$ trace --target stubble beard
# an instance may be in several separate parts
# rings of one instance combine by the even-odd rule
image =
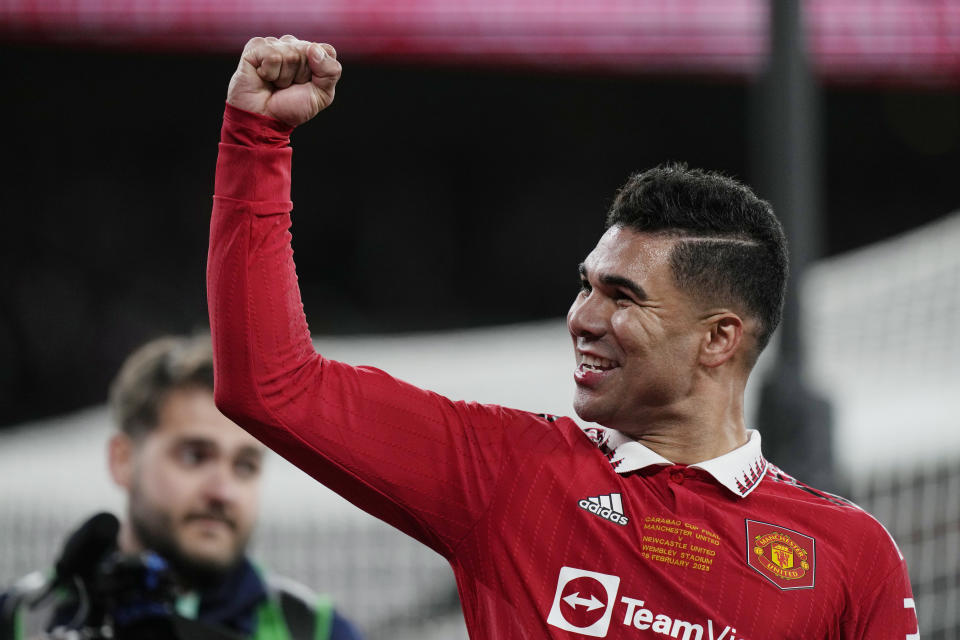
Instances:
[[[186,587],[200,589],[217,584],[241,562],[247,545],[247,538],[236,540],[235,548],[229,558],[223,560],[192,554],[179,543],[175,534],[175,525],[171,514],[150,504],[136,480],[130,490],[129,513],[130,524],[136,539],[144,549],[153,551],[166,560],[175,573],[179,581]]]
[[[573,404],[573,408],[578,417],[585,421],[592,422],[606,426],[605,422],[609,422],[609,408],[607,405],[609,401],[605,394],[599,394],[595,390],[587,389],[582,389],[578,386],[574,389]]]

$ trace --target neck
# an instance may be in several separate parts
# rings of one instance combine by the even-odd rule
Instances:
[[[632,424],[618,430],[670,461],[679,464],[695,464],[721,456],[747,443],[748,437],[743,415],[743,386],[733,384],[722,387],[714,387],[710,393],[692,394],[673,404],[649,409]]]

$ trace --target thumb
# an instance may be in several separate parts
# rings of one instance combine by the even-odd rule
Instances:
[[[331,45],[327,43],[315,43],[316,46],[320,48],[325,55],[335,60],[337,59],[337,53],[335,48]]]
[[[312,77],[315,78],[321,75],[324,71],[325,63],[328,56],[325,50],[318,43],[314,43],[309,46],[308,51],[307,61]]]
[[[341,74],[342,68],[336,57],[336,51],[331,45],[314,43],[309,47],[308,62],[312,74],[311,83],[321,109],[325,108],[333,101],[335,86]]]
[[[341,68],[337,58],[336,50],[330,45],[325,43],[312,43],[309,48],[309,52],[308,63],[315,78],[335,77],[339,77]]]

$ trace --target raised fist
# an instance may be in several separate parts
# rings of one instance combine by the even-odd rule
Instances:
[[[298,126],[310,119],[333,102],[335,87],[341,73],[341,65],[336,59],[336,50],[330,45],[299,40],[289,34],[280,38],[256,37],[248,41],[228,87],[227,102],[235,107],[277,119],[291,126]]]

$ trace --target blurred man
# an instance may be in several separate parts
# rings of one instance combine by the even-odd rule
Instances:
[[[110,624],[131,624],[130,617],[152,617],[128,637],[142,637],[163,620],[154,615],[163,598],[158,594],[168,565],[171,597],[175,599],[170,612],[199,623],[190,628],[212,638],[217,630],[243,639],[354,640],[360,637],[350,624],[334,610],[328,600],[313,595],[301,585],[267,576],[244,555],[257,518],[265,446],[218,412],[213,400],[213,368],[209,337],[187,338],[168,337],[149,342],[130,356],[111,387],[110,403],[119,431],[109,440],[108,459],[112,479],[127,495],[126,512],[115,538],[103,533],[107,514],[95,517],[70,538],[56,569],[85,566],[71,571],[85,582],[80,599],[58,599],[50,628],[76,628],[89,622],[77,618],[82,607],[94,614],[103,589],[117,592],[104,600]]]
[[[916,638],[916,618],[904,560],[882,526],[860,509],[834,496],[806,487],[767,462],[761,453],[759,433],[744,427],[743,394],[749,373],[780,319],[787,271],[785,237],[769,206],[747,188],[721,175],[670,165],[637,174],[622,188],[607,218],[607,230],[579,268],[582,287],[566,316],[574,350],[574,409],[582,419],[603,425],[582,430],[574,420],[446,399],[373,370],[328,360],[314,352],[302,310],[290,244],[290,133],[331,103],[341,70],[332,47],[286,37],[250,40],[229,85],[217,173],[208,267],[208,295],[214,337],[218,406],[238,423],[320,481],[446,556],[455,571],[470,636],[478,640],[526,638],[642,638],[658,636],[696,640]]]

